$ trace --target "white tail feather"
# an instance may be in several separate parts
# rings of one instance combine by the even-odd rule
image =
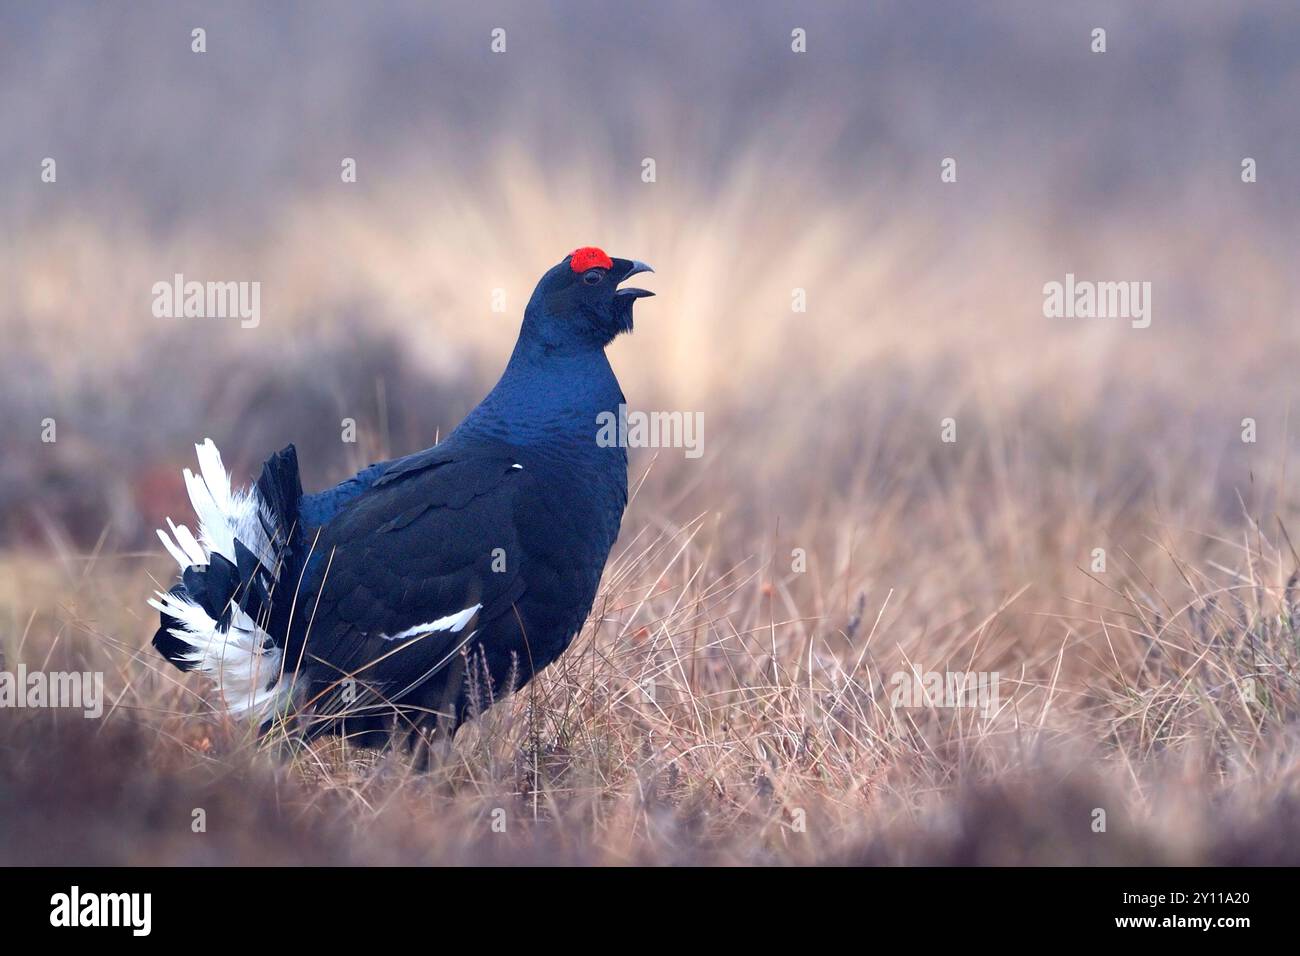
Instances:
[[[187,527],[183,525],[177,526],[169,516],[166,521],[174,537],[179,550],[186,560],[178,558],[182,571],[186,568],[192,566],[206,566],[209,562],[208,553],[202,548]],[[163,533],[159,528],[159,535]]]
[[[207,554],[218,553],[232,562],[236,561],[234,543],[237,539],[268,568],[272,567],[273,548],[264,528],[263,519],[269,524],[270,516],[255,487],[232,492],[230,481],[217,448],[210,438],[196,446],[201,475],[196,475],[187,468],[183,473],[192,505],[199,520],[200,536]]]
[[[168,551],[183,569],[192,564],[183,550],[174,543],[171,537],[166,532],[161,529],[157,529],[158,536]]]
[[[264,721],[288,704],[288,682],[281,681],[282,651],[270,643],[265,632],[239,607],[231,607],[231,626],[225,631],[218,630],[215,622],[204,609],[183,596],[167,592],[156,592],[156,597],[147,602],[156,610],[178,620],[182,627],[169,629],[171,634],[193,649],[182,657],[195,665],[194,669],[207,676],[217,685],[227,710],[235,715],[245,715]]]
[[[160,593],[148,603],[157,610],[176,619],[181,627],[171,628],[170,633],[192,649],[181,657],[216,682],[229,712],[265,719],[288,703],[288,682],[281,681],[282,651],[273,645],[265,631],[242,609],[232,605],[229,629],[221,630],[205,610],[183,594]],[[215,444],[209,439],[196,446],[201,477],[187,469],[182,473],[200,526],[197,540],[187,527],[166,519],[171,533],[159,528],[159,538],[183,571],[190,567],[207,567],[214,552],[236,564],[235,541],[249,549],[268,570],[275,571],[274,550],[263,523],[273,527],[272,517],[255,487],[232,492],[229,479]]]

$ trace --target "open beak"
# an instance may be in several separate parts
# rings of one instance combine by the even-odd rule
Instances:
[[[617,288],[614,294],[613,312],[618,332],[631,332],[633,327],[633,305],[637,299],[655,295],[650,291],[638,288]],[[648,265],[637,260],[613,259],[610,274],[616,277],[616,285],[638,274],[655,271]]]
[[[648,272],[653,273],[654,269],[642,261],[621,259],[613,259],[611,272],[618,277],[617,282],[621,283],[635,275]],[[636,298],[654,296],[653,292],[638,288],[618,288],[615,294],[616,297],[625,297]]]

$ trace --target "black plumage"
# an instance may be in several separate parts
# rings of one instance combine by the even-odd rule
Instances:
[[[230,495],[212,487],[225,478],[214,447],[200,447],[204,486],[190,491],[203,524],[206,560],[199,562],[184,527],[164,540],[183,567],[181,584],[154,602],[163,614],[154,647],[183,669],[196,668],[223,683],[227,706],[267,722],[277,714],[292,715],[308,733],[341,732],[375,743],[396,730],[452,728],[523,684],[563,653],[589,614],[627,502],[627,451],[598,442],[598,416],[616,412],[625,400],[603,350],[618,333],[631,330],[631,304],[646,292],[617,285],[649,267],[589,248],[575,251],[543,276],[528,305],[514,353],[498,384],[447,440],[418,454],[374,465],[325,493],[303,495],[292,445],[268,459],[249,501],[232,500],[225,509],[230,539],[208,527]],[[248,699],[231,701],[231,688]]]

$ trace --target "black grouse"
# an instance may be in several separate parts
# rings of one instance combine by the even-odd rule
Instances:
[[[512,356],[497,385],[443,443],[413,455],[373,465],[332,489],[303,495],[293,445],[268,458],[254,487],[234,491],[213,442],[198,445],[199,474],[183,473],[199,524],[198,536],[172,522],[158,534],[182,570],[179,583],[150,602],[162,615],[153,645],[182,671],[197,670],[215,681],[226,708],[267,727],[276,716],[293,717],[307,734],[340,732],[366,743],[381,743],[395,731],[449,730],[525,683],[564,652],[589,613],[627,502],[627,454],[621,444],[598,439],[601,413],[617,413],[625,398],[603,350],[617,335],[633,328],[633,302],[651,292],[618,284],[650,267],[586,246],[546,272],[530,298]]]

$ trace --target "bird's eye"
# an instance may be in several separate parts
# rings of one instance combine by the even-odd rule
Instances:
[[[591,269],[584,273],[583,278],[584,284],[593,285],[600,283],[604,276],[603,271],[598,269]]]

